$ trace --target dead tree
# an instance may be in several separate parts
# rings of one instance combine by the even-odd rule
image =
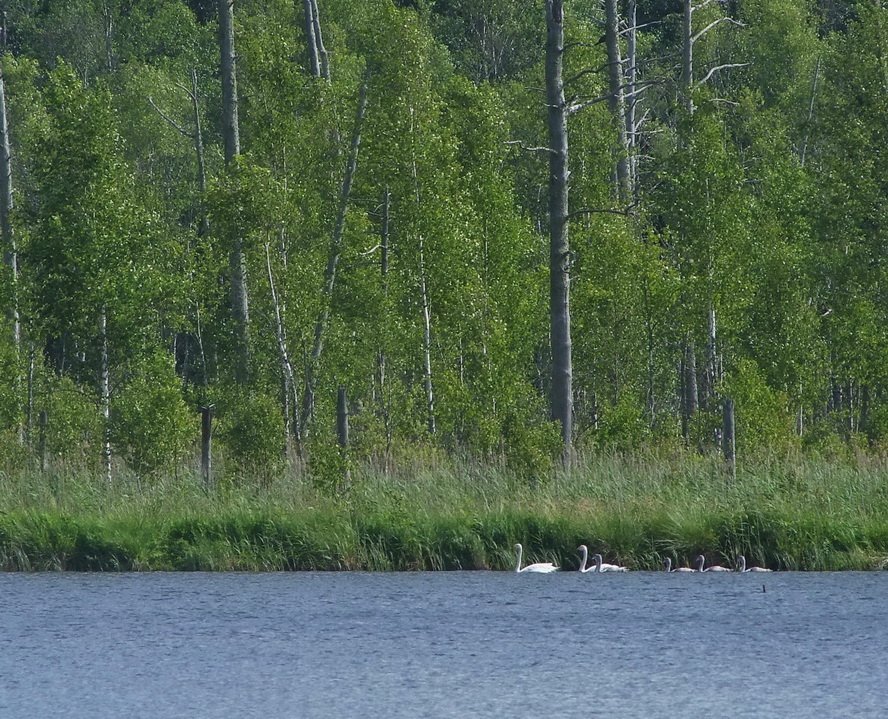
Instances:
[[[230,169],[240,152],[240,146],[234,27],[233,0],[218,0],[223,106],[222,126],[223,130],[225,164]],[[236,336],[236,356],[235,377],[238,383],[244,384],[248,381],[250,359],[249,336],[249,306],[247,284],[246,261],[242,240],[237,232],[232,239],[229,251],[230,289],[230,301]]]
[[[620,34],[619,28],[620,24],[616,0],[605,0],[605,36],[607,52],[608,105],[616,125],[619,141],[618,155],[616,167],[618,195],[622,203],[628,203],[632,195],[629,136],[627,132],[626,105],[624,94],[624,77],[619,38]]]
[[[12,326],[12,337],[16,357],[20,358],[21,348],[21,325],[18,304],[18,253],[11,218],[13,207],[12,164],[4,78],[3,74],[2,59],[0,57],[0,243],[2,243],[4,263],[10,268],[11,300],[8,313]],[[20,372],[17,365],[15,375],[15,392],[17,399],[21,383]],[[24,427],[19,426],[19,440],[23,443],[25,439]]]
[[[324,45],[319,16],[317,0],[303,0],[304,23],[309,63],[309,71],[313,77],[325,79],[329,84],[331,80],[328,54]]]
[[[563,73],[564,33],[563,0],[546,0],[547,37],[545,67],[548,136],[549,172],[549,190],[548,195],[550,251],[550,338],[552,355],[551,412],[552,419],[560,424],[564,462],[569,463],[571,458],[573,429],[572,360],[570,302],[570,250],[568,228],[569,224],[568,109],[565,99]]]

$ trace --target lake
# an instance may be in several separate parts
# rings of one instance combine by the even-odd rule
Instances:
[[[0,716],[4,719],[123,719],[427,717],[603,717],[674,718],[751,717],[888,717],[888,573],[799,573],[700,575],[655,573],[518,575],[506,572],[443,572],[439,573],[290,573],[0,574]]]

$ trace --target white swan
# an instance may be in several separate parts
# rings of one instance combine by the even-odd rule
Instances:
[[[590,571],[603,572],[625,572],[630,571],[625,567],[611,564],[603,563],[601,554],[596,554],[592,556],[595,563],[595,568]]]
[[[559,568],[551,563],[537,563],[531,564],[523,568],[521,566],[523,548],[520,543],[516,543],[514,547],[517,554],[517,559],[515,571],[517,573],[548,573],[557,571]]]
[[[755,566],[747,568],[746,564],[746,560],[745,556],[741,554],[742,555],[738,555],[737,560],[739,567],[738,572],[742,573],[755,572],[772,572],[773,570],[766,568]]]
[[[665,569],[666,573],[673,573],[677,572],[682,573],[692,573],[696,571],[695,569],[687,567],[678,567],[672,570],[672,561],[670,557],[666,557],[664,561]]]
[[[595,571],[597,567],[588,567],[586,566],[588,558],[588,549],[586,545],[580,545],[577,549],[581,554],[582,559],[581,564],[578,571],[581,573],[586,573]]]
[[[697,567],[697,571],[702,572],[729,572],[734,571],[728,568],[722,566],[716,565],[708,567],[704,569],[705,559],[704,555],[699,555],[696,561]]]

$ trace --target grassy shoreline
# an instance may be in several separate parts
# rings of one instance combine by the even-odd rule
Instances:
[[[0,472],[0,571],[304,570],[397,570],[512,569],[514,542],[524,543],[527,561],[554,561],[565,569],[576,569],[578,543],[634,569],[659,569],[665,556],[681,567],[702,552],[710,562],[731,563],[738,552],[754,563],[778,569],[811,570],[888,569],[888,464],[882,459],[829,460],[792,458],[762,460],[743,469],[734,484],[726,484],[717,460],[684,455],[676,457],[601,456],[586,461],[572,472],[532,486],[499,467],[454,462],[426,463],[383,474],[370,467],[356,468],[349,486],[332,489],[306,473],[293,472],[264,487],[233,483],[206,494],[193,472],[148,483],[124,477],[110,488],[90,474],[67,471],[47,474]]]

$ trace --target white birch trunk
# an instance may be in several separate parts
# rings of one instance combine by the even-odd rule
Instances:
[[[102,306],[99,321],[99,330],[101,347],[99,375],[101,411],[103,422],[102,460],[105,482],[110,486],[112,482],[112,455],[111,438],[110,387],[110,364],[107,328],[107,308]]]

